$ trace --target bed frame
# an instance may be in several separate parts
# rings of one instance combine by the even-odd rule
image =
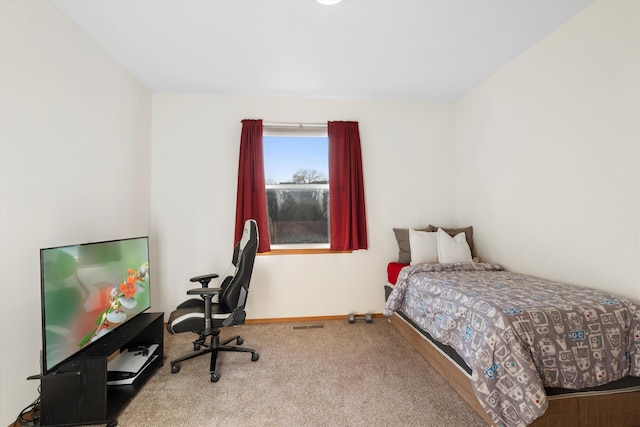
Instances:
[[[548,397],[549,404],[546,413],[534,421],[529,427],[640,427],[640,391],[638,387],[624,390],[613,390],[605,392],[582,392]],[[478,400],[473,390],[469,374],[427,338],[415,327],[395,312],[389,319],[390,323],[400,332],[454,389],[477,414],[489,425],[493,426],[493,422],[483,409]]]

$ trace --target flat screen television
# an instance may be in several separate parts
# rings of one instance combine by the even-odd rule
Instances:
[[[150,283],[148,236],[40,249],[41,281],[42,330],[43,349],[42,356],[42,373],[46,375],[54,371],[66,361],[92,345],[121,325],[150,308]]]

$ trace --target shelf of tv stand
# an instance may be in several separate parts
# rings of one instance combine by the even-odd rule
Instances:
[[[159,356],[152,360],[149,364],[135,379],[132,384],[120,385],[107,385],[107,419],[110,420],[115,419],[120,411],[135,395],[151,376],[162,364],[162,358]]]
[[[163,341],[164,334],[163,313],[142,313],[122,325],[64,365],[55,373],[41,377],[41,426],[59,426],[98,424],[117,425],[116,418],[125,405],[129,402],[152,375],[163,363],[164,356]],[[107,358],[118,350],[124,351],[128,348],[158,343],[157,356],[136,378],[132,384],[120,385],[107,385]]]

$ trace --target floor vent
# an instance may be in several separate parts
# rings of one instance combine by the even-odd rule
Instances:
[[[295,330],[314,329],[320,329],[324,328],[324,325],[322,324],[317,324],[319,325],[299,326],[293,326],[294,331]]]

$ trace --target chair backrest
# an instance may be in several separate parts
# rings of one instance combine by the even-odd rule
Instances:
[[[240,246],[242,242],[242,238],[235,244],[231,262],[225,271],[220,278],[219,287],[225,289],[229,284],[238,271],[238,266],[239,256],[241,252]],[[243,230],[243,236],[245,233],[247,224],[245,222],[245,230]],[[250,234],[250,230],[249,230],[247,234]],[[251,219],[247,221],[252,221]]]
[[[226,288],[235,275],[237,271],[238,257],[239,259],[240,241],[235,246],[231,262],[221,277],[219,286],[223,289]]]
[[[247,220],[244,225],[244,230],[240,241],[236,246],[237,250],[237,262],[235,262],[235,274],[231,276],[226,277],[221,285],[223,289],[219,300],[225,310],[233,311],[236,310],[243,310],[245,306],[256,254],[258,246],[258,234],[257,225],[255,220]],[[244,312],[242,312],[242,319],[236,318],[235,321],[244,321]],[[234,259],[236,254],[234,249]]]

